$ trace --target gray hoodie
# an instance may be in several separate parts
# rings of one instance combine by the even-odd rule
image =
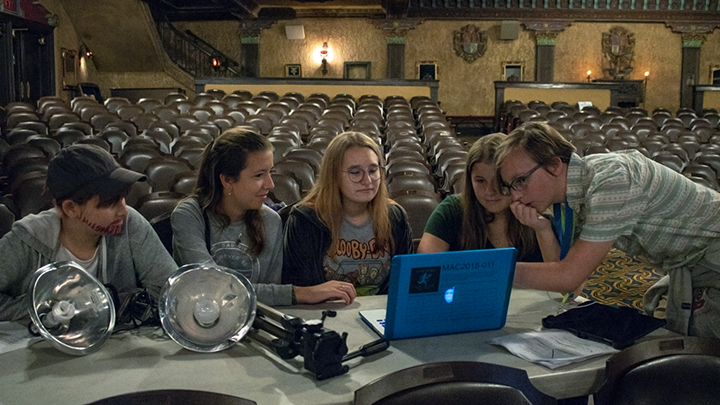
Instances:
[[[56,261],[56,255],[59,248],[60,215],[57,209],[53,208],[34,215],[29,215],[15,222],[11,230],[0,241],[0,321],[15,320],[29,317],[26,300],[29,285],[36,270],[45,265]],[[102,237],[98,253],[98,277],[103,284],[112,284],[120,295],[140,287],[145,287],[157,299],[162,288],[168,278],[178,267],[162,244],[157,235],[144,217],[132,208],[128,207],[128,213],[122,233],[116,236]]]
[[[281,276],[283,261],[282,238],[282,224],[279,215],[269,207],[263,205],[261,211],[265,241],[265,246],[262,252],[256,258],[259,265],[259,276],[254,286],[258,301],[271,306],[286,306],[292,304],[292,285],[281,285]],[[173,254],[178,264],[182,265],[194,263],[216,263],[209,251],[205,238],[205,222],[202,211],[196,198],[188,198],[178,204],[171,216],[171,222],[173,230]],[[208,218],[210,225],[210,245],[228,241],[237,241],[247,246],[247,238],[244,221],[239,221],[224,227],[217,216],[210,212]]]

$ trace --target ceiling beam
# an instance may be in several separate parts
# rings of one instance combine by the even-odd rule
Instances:
[[[251,0],[213,0],[216,4],[225,9],[239,19],[257,18],[261,8],[255,1]]]
[[[385,8],[388,18],[398,18],[402,19],[407,17],[410,3],[409,0],[383,0],[383,7]]]

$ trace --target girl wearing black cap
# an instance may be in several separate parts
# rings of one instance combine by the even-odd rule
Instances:
[[[11,231],[0,240],[0,251],[4,253],[0,268],[0,321],[21,319],[28,316],[25,296],[35,270],[49,263],[72,260],[79,264],[104,284],[112,285],[121,297],[140,288],[145,288],[157,299],[166,279],[178,268],[150,225],[139,213],[125,205],[124,197],[133,183],[145,180],[145,176],[120,167],[108,152],[94,145],[74,145],[62,150],[48,166],[47,187],[54,200],[55,207],[35,215],[29,215],[15,222]]]

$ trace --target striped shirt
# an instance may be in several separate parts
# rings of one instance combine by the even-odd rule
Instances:
[[[692,265],[701,259],[707,247],[720,241],[720,193],[695,183],[676,172],[647,158],[638,151],[622,151],[617,153],[595,154],[582,158],[573,154],[568,166],[567,185],[567,203],[575,210],[576,238],[592,242],[615,241],[615,247],[629,254],[641,257],[652,264],[662,264],[666,270],[683,265]]]

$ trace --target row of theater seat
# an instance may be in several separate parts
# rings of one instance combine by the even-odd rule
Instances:
[[[408,101],[401,97],[389,97],[383,100],[376,96],[363,96],[356,102],[352,96],[339,95],[332,99],[324,95],[314,94],[305,99],[301,94],[287,94],[282,97],[269,93],[253,96],[244,91],[231,95],[212,95],[222,98],[223,102],[256,103],[256,116],[264,108],[284,100],[287,111],[277,108],[283,114],[267,131],[247,122],[238,124],[265,134],[275,147],[276,170],[273,174],[276,186],[273,196],[275,202],[292,203],[304,195],[314,183],[325,148],[334,136],[345,130],[355,130],[368,134],[381,144],[387,154],[387,172],[392,195],[416,217],[414,228],[419,237],[427,217],[444,195],[457,189],[459,176],[464,169],[465,151],[436,103],[421,97]],[[3,160],[2,170],[5,200],[10,205],[19,199],[14,210],[19,217],[49,206],[49,197],[38,198],[48,160],[61,148],[77,142],[97,144],[113,153],[122,165],[148,175],[150,181],[135,185],[127,199],[129,204],[137,207],[150,219],[193,189],[202,149],[224,129],[206,121],[183,131],[176,121],[153,120],[145,129],[132,121],[109,121],[99,130],[91,123],[80,121],[69,122],[55,129],[40,117],[53,117],[52,110],[64,111],[57,98],[46,98],[31,112],[32,106],[20,103],[7,106],[4,136],[6,147],[0,150]],[[136,104],[110,97],[103,106],[91,99],[74,99],[67,108],[89,115],[88,110],[103,111],[124,112],[123,107],[155,108],[190,104],[182,95],[171,95],[163,101],[142,100]],[[199,94],[193,102],[199,106],[218,105],[206,94]],[[35,179],[33,187],[20,185],[31,177]],[[18,165],[19,160],[32,159],[32,165]],[[292,121],[302,120],[307,125],[291,125]],[[20,200],[21,194],[35,197]]]
[[[649,340],[629,347],[612,356],[606,363],[602,384],[594,395],[592,403],[599,405],[624,405],[651,404],[662,405],[689,404],[714,404],[720,394],[720,389],[714,380],[720,370],[720,342],[716,339],[692,337],[675,337]],[[580,398],[560,401],[538,390],[533,384],[525,370],[492,363],[472,361],[445,361],[427,363],[409,367],[387,374],[355,390],[352,405],[420,405],[446,403],[461,405],[484,403],[494,403],[526,405],[554,405],[560,403],[579,403]],[[89,405],[111,405],[131,403],[178,403],[234,405],[253,405],[257,403],[251,399],[205,391],[183,390],[156,390],[127,393],[99,400]]]
[[[627,149],[635,149],[656,161],[684,174],[692,180],[715,190],[719,189],[720,179],[720,115],[713,109],[707,109],[699,115],[692,110],[680,109],[675,117],[668,110],[659,108],[650,113],[640,108],[633,108],[626,111],[611,107],[602,112],[592,107],[578,111],[572,106],[552,103],[557,109],[540,102],[524,104],[513,102],[507,102],[505,108],[513,117],[512,121],[517,125],[527,122],[536,121],[546,122],[576,146],[578,155],[608,152]]]
[[[509,132],[520,123],[530,121],[536,116],[535,120],[544,119],[563,122],[567,118],[572,118],[576,122],[581,122],[588,118],[598,117],[606,124],[608,120],[618,116],[625,116],[633,126],[638,121],[651,116],[659,128],[668,120],[680,122],[685,128],[691,129],[694,121],[700,122],[704,121],[711,127],[717,129],[720,120],[720,116],[714,108],[707,108],[697,112],[689,108],[679,108],[674,114],[666,108],[656,108],[650,113],[643,108],[635,107],[624,109],[619,107],[611,106],[604,111],[595,106],[584,106],[581,111],[575,106],[563,101],[556,101],[549,105],[542,101],[531,101],[525,104],[517,100],[507,100],[502,104],[500,111],[501,129],[505,132]]]

